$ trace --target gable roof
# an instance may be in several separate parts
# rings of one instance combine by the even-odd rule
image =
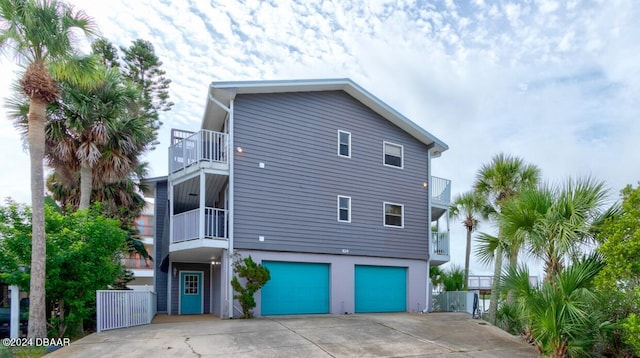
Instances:
[[[204,128],[214,128],[221,129],[226,113],[214,100],[228,107],[230,102],[238,94],[282,93],[287,92],[309,92],[342,90],[381,116],[405,131],[423,143],[431,147],[432,155],[437,156],[449,148],[445,143],[398,112],[351,80],[343,77],[343,79],[278,80],[270,81],[237,81],[215,82],[211,83],[202,126]]]

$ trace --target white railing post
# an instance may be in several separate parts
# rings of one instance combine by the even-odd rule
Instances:
[[[97,333],[101,333],[102,318],[101,318],[103,307],[102,300],[102,296],[100,291],[96,291],[96,315]]]

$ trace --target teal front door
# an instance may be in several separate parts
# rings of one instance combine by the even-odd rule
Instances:
[[[202,314],[203,312],[202,308],[203,302],[203,272],[180,272],[180,314]]]

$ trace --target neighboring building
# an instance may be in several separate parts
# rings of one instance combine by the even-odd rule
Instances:
[[[155,282],[158,311],[173,314],[211,313],[223,317],[240,315],[239,305],[233,303],[230,279],[233,275],[230,252],[251,257],[270,269],[272,279],[256,295],[256,315],[411,311],[424,311],[429,300],[428,268],[449,261],[448,229],[438,225],[441,218],[446,218],[450,197],[450,180],[431,177],[431,159],[448,149],[447,145],[394,110],[349,79],[322,80],[235,82],[215,82],[211,84],[201,128],[193,131],[172,130],[168,177],[153,178],[156,222]]]
[[[126,268],[132,272],[134,276],[134,280],[129,282],[126,286],[134,290],[154,290],[154,272],[153,261],[146,259],[137,253],[130,253],[128,257],[124,258],[123,262]],[[153,259],[154,257],[154,203],[147,201],[140,216],[136,219],[135,223],[139,234],[139,239],[144,243],[146,250]]]

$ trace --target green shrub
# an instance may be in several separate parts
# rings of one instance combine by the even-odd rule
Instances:
[[[255,292],[256,292],[268,282],[270,278],[270,274],[269,270],[261,265],[254,262],[251,256],[242,259],[237,255],[233,265],[236,276],[233,277],[231,284],[233,288],[238,294],[233,297],[240,302],[243,312],[243,318],[251,318],[253,315],[252,311],[256,304],[254,297]],[[246,281],[244,287],[240,282],[238,276]]]
[[[622,325],[624,332],[624,338],[625,342],[632,347],[635,351],[635,355],[640,355],[640,318],[635,313],[631,313],[628,318],[624,321]]]

